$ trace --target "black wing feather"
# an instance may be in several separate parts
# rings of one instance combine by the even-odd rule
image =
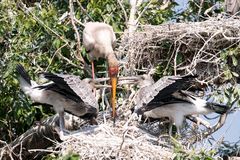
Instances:
[[[189,76],[177,77],[171,77],[168,79],[172,81],[170,82],[174,82],[172,83],[161,90],[159,92],[154,98],[153,101],[158,101],[164,99],[175,92],[186,88],[189,87],[193,79],[197,77],[196,76],[188,75]],[[155,87],[158,87],[158,85],[159,84],[155,83]]]
[[[49,73],[43,73],[43,76],[47,79],[52,81],[61,88],[67,92],[66,94],[69,94],[75,97],[81,102],[88,103],[86,104],[97,108],[98,108],[98,104],[92,90],[91,86],[86,82],[81,80],[78,76],[70,75],[57,74]]]
[[[137,109],[143,106],[147,106],[149,103],[153,103],[158,102],[168,97],[173,93],[184,88],[191,83],[192,80],[198,76],[187,75],[189,76],[166,76],[158,80],[157,82],[150,86],[145,87],[140,89],[136,98],[136,103],[137,101],[136,108]]]
[[[31,79],[29,75],[22,65],[21,64],[17,64],[16,69],[16,70],[23,79],[30,85],[31,85]]]
[[[72,99],[78,102],[81,102],[82,101],[80,97],[72,90],[64,79],[66,77],[71,75],[67,75],[57,74],[49,73],[45,72],[47,73],[42,73],[43,77],[54,82],[54,85],[55,85],[59,86],[55,88],[54,86],[51,87],[49,89],[53,90],[59,93],[59,92],[64,94],[64,95],[71,95],[75,98]],[[63,93],[65,92],[65,94]],[[60,90],[61,89],[63,90]]]
[[[142,114],[147,111],[149,111],[154,109],[165,105],[177,103],[181,103],[186,102],[184,103],[189,103],[189,102],[183,99],[176,98],[176,97],[172,95],[167,95],[169,96],[165,96],[165,98],[158,101],[152,101],[146,105],[145,105],[141,107],[136,110],[136,113],[141,114]]]

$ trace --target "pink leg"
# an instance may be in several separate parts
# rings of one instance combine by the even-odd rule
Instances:
[[[94,61],[91,61],[92,69],[92,78],[94,81],[95,77],[94,65]],[[93,90],[95,97],[96,95],[96,88],[94,88]]]
[[[94,61],[91,61],[92,69],[92,79],[95,79],[95,75],[94,66]]]

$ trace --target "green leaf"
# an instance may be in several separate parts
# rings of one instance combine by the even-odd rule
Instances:
[[[236,57],[232,55],[232,57],[231,55],[233,65],[236,66],[238,65],[238,61]]]
[[[232,75],[235,77],[239,77],[239,74],[235,72],[232,72]]]
[[[61,39],[60,41],[57,37],[53,42],[53,46],[58,49],[59,48],[61,44]]]

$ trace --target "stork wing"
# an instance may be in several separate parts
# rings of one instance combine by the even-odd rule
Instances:
[[[148,105],[150,103],[154,103],[162,100],[167,97],[173,93],[186,87],[187,84],[188,86],[195,77],[196,79],[196,76],[188,75],[190,76],[166,76],[158,80],[157,82],[150,86],[145,87],[139,90],[135,100],[136,104],[136,109],[140,108],[140,107]]]
[[[190,103],[190,102],[184,99],[180,99],[183,97],[179,98],[181,97],[175,97],[175,95],[171,95],[173,94],[166,96],[165,97],[165,98],[161,100],[153,102],[152,101],[146,105],[144,105],[136,110],[134,111],[139,114],[143,114],[144,112],[152,110],[156,108],[162,107],[166,105],[180,103],[186,102],[184,103]]]
[[[53,82],[48,82],[50,83],[47,83],[40,85],[34,87],[33,89],[37,88],[39,89],[50,90],[58,93],[72,100],[77,102],[82,101],[80,97],[75,93],[71,90],[65,89],[62,84],[60,88],[60,85]]]
[[[88,31],[84,29],[83,32],[83,44],[86,49],[87,52],[91,51],[93,49],[95,41],[90,31],[89,33]]]
[[[44,77],[47,79],[52,81],[61,88],[65,90],[67,92],[80,98],[78,99],[81,101],[82,101],[87,104],[96,108],[100,108],[98,106],[98,104],[92,90],[92,86],[88,83],[84,81],[81,80],[78,76],[70,75],[57,74],[49,73],[43,73]]]

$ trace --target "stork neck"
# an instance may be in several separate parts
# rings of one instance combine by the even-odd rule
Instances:
[[[117,75],[118,73],[118,61],[116,57],[112,52],[111,54],[109,54],[107,58],[108,62],[108,65],[110,77],[112,75]]]
[[[118,61],[114,53],[113,52],[109,54],[108,53],[107,59],[109,67],[119,66],[118,65]]]
[[[118,73],[118,66],[111,67],[109,66],[108,70],[110,78],[111,77],[117,77]]]

